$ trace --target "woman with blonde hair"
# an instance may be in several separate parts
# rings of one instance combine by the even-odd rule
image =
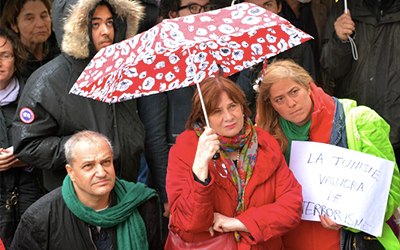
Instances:
[[[291,142],[295,140],[300,141],[311,141],[330,144],[363,152],[393,161],[395,161],[393,150],[389,140],[390,127],[376,112],[364,106],[357,107],[356,102],[348,99],[339,100],[326,94],[321,88],[316,86],[312,79],[302,67],[292,61],[284,60],[271,63],[268,67],[262,82],[258,89],[259,95],[257,101],[258,118],[257,125],[271,133],[279,142],[288,163],[290,158]],[[349,248],[344,249],[353,249],[353,243],[357,241],[357,245],[364,244],[371,247],[370,249],[400,249],[400,245],[388,225],[384,222],[382,237],[375,237],[353,229],[345,229],[325,216],[320,215],[321,223],[312,221],[302,221],[298,227],[283,237],[285,249],[312,250],[322,249],[327,250],[341,249],[348,244]],[[385,216],[385,221],[389,219],[400,204],[400,179],[397,165],[394,170]]]

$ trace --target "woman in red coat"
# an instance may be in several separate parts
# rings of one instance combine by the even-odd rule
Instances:
[[[197,244],[199,250],[208,242],[218,241],[224,244],[223,249],[267,249],[274,250],[283,248],[281,236],[297,226],[300,221],[302,210],[302,202],[301,187],[287,166],[278,143],[270,134],[260,128],[254,127],[249,118],[251,113],[247,106],[244,93],[230,80],[222,76],[207,78],[201,85],[204,100],[209,119],[210,128],[206,127],[198,93],[194,95],[192,112],[186,125],[187,130],[178,137],[175,145],[171,148],[167,172],[166,186],[171,212],[170,232],[165,249],[179,249],[178,245],[186,247]],[[218,151],[221,156],[217,159],[212,158]]]

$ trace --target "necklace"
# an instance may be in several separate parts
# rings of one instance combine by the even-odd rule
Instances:
[[[236,160],[232,160],[232,161],[237,168],[238,164],[240,156],[240,148],[238,151]]]

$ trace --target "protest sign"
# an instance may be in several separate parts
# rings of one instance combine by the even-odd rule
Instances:
[[[375,236],[381,236],[384,217],[389,191],[395,163],[378,157],[355,151],[327,144],[312,142],[305,142],[293,141],[291,150],[290,167],[303,189],[303,211],[302,220],[320,221],[319,214],[325,214],[338,224],[355,228]]]

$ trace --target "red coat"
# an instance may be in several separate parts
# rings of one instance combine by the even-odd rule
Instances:
[[[258,155],[252,176],[246,188],[244,200],[245,204],[245,211],[236,218],[246,226],[250,233],[240,233],[244,236],[238,245],[238,249],[265,249],[274,250],[283,248],[281,236],[296,227],[300,222],[302,210],[302,200],[301,187],[287,166],[285,159],[277,142],[268,132],[256,127],[258,142]],[[238,197],[237,190],[230,176],[226,178],[221,177],[220,173],[224,173],[221,159],[216,160],[216,166],[219,172],[214,167],[212,160],[209,165],[209,171],[211,180],[207,187],[194,180],[192,169],[198,142],[198,137],[194,131],[185,130],[177,139],[175,144],[170,151],[166,182],[166,186],[172,219],[171,230],[178,233],[185,242],[196,242],[212,238],[207,230],[213,223],[213,213],[218,212],[226,216],[234,217],[237,204],[236,198]],[[254,239],[250,239],[250,234]]]
[[[340,250],[340,230],[332,230],[324,228],[320,222],[302,220],[299,226],[298,226],[283,237],[285,250]],[[310,137],[309,141],[321,142],[329,144],[330,142],[331,133],[335,110],[335,103],[332,97],[327,94],[319,87],[318,87],[313,83],[311,83],[312,94],[311,96],[314,104],[314,108],[309,135]]]

